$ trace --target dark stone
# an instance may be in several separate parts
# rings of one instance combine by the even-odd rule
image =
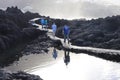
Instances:
[[[32,25],[28,23],[29,20],[35,18],[35,17],[39,17],[39,14],[35,13],[28,12],[24,13],[21,10],[16,7],[9,7],[5,10],[7,11],[0,10],[0,52],[4,51],[9,48],[14,47],[14,46],[22,43],[26,41],[35,39],[36,38],[41,34],[40,31],[35,28],[33,30],[32,26],[33,27]],[[32,29],[27,29],[30,28]],[[25,39],[26,38],[28,39]]]
[[[26,72],[19,71],[15,73],[13,73],[9,71],[4,70],[0,70],[0,80],[19,80],[17,79],[22,80],[44,80],[39,77],[39,76],[26,73]]]

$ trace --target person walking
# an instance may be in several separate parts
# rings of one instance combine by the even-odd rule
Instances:
[[[64,25],[63,29],[64,39],[64,43],[66,43],[66,38],[67,40],[69,45],[69,36],[70,30],[69,26],[65,25]]]
[[[46,30],[48,27],[48,20],[47,19],[44,20],[45,22],[44,21],[45,25]]]
[[[42,19],[41,17],[40,22],[42,26],[42,30],[44,28],[44,24],[45,22],[43,18]]]
[[[54,22],[52,26],[53,36],[55,37],[56,32],[57,28],[57,26]]]

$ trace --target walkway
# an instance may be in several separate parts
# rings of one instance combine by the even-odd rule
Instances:
[[[106,49],[97,48],[89,47],[83,47],[72,45],[70,44],[72,43],[67,44],[69,43],[64,43],[64,39],[60,38],[55,36],[56,37],[53,37],[52,32],[52,30],[50,29],[46,30],[49,32],[47,33],[50,38],[54,40],[60,40],[64,48],[65,48],[69,49],[73,51],[84,52],[88,52],[94,54],[95,53],[99,55],[99,54],[104,53],[102,54],[116,55],[120,55],[120,50],[116,50]],[[42,29],[41,25],[35,24],[36,23],[32,24],[35,25],[40,26],[37,28],[41,30],[45,30],[47,29]],[[37,18],[30,21],[34,21],[40,18]]]

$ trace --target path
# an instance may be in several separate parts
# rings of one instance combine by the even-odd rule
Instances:
[[[50,38],[54,40],[60,40],[64,48],[70,49],[74,51],[77,50],[83,52],[89,52],[99,54],[99,53],[103,53],[111,55],[120,55],[120,50],[104,49],[99,48],[87,47],[82,47],[73,45],[72,46],[70,42],[70,44],[64,43],[64,39],[60,38],[55,36],[56,37],[53,37],[52,32],[52,30],[50,29],[46,30],[49,32],[47,33]],[[35,25],[40,26],[37,28],[41,30],[45,30],[47,29],[42,29],[41,25],[35,24],[36,23],[32,24]],[[34,21],[40,18],[35,18],[37,19],[33,19],[30,21]]]

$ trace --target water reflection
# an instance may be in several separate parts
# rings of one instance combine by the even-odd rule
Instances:
[[[49,66],[47,66],[44,68],[36,68],[36,70],[30,71],[28,72],[34,74],[39,75],[45,80],[97,80],[95,79],[100,80],[118,80],[120,79],[119,74],[120,76],[120,64],[111,62],[106,60],[104,60],[100,58],[94,57],[83,53],[79,54],[77,54],[70,52],[66,50],[59,50],[55,48],[52,48],[50,53],[48,53],[52,55],[53,50],[54,51],[56,52],[57,50],[57,58],[58,59],[54,60],[52,56],[51,58],[55,61],[57,61],[55,63]],[[48,57],[50,57],[49,55]],[[67,68],[66,66],[67,64]]]
[[[70,61],[70,56],[69,51],[64,50],[64,62],[66,65],[67,66]]]
[[[69,51],[65,50],[64,49],[64,54],[63,58],[64,62],[66,65],[67,66],[70,62],[70,55]],[[55,60],[58,56],[58,53],[55,47],[54,47],[52,52],[52,56]]]
[[[53,47],[51,49],[50,47],[48,54],[34,54],[26,55],[20,58],[18,62],[17,60],[17,66],[16,63],[13,64],[8,67],[4,68],[5,69],[15,71],[22,70],[29,73],[38,75],[45,80],[97,80],[120,80],[120,64],[118,63],[111,62],[106,60],[104,60],[100,58],[88,55],[84,53],[78,54],[73,53],[66,50],[59,50]],[[56,55],[57,52],[57,55],[55,59],[53,56],[53,51]],[[67,68],[66,65],[65,66],[66,63],[67,65]]]
[[[58,55],[58,54],[55,47],[53,49],[52,55],[54,59],[56,59]]]

